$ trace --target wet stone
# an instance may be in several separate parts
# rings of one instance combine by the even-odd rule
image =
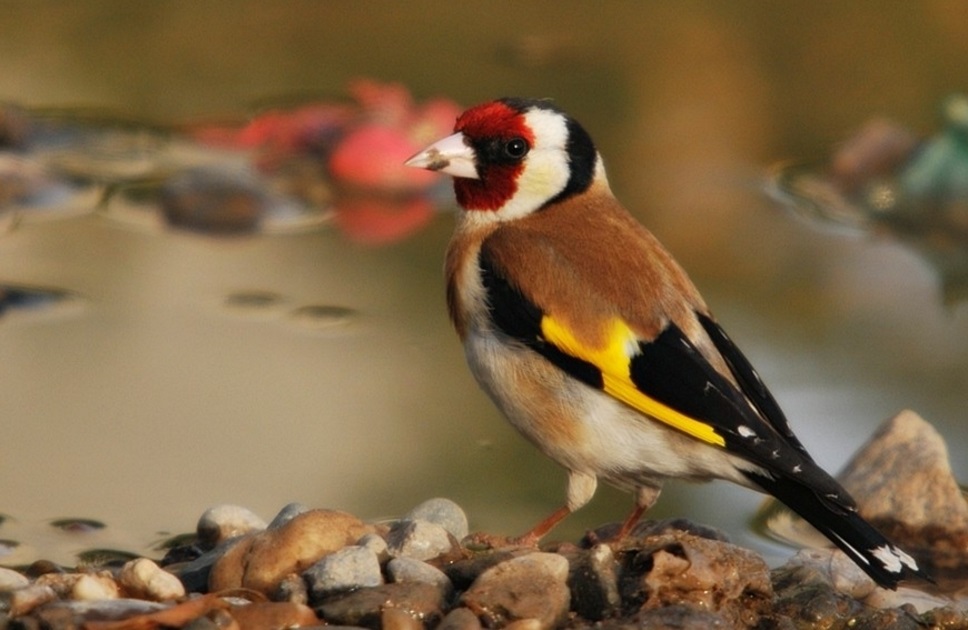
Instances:
[[[615,555],[609,545],[599,545],[590,550],[576,549],[560,553],[569,561],[568,585],[571,592],[572,610],[585,619],[596,621],[609,617],[618,612],[621,603],[618,588]]]
[[[774,581],[785,583],[793,579],[806,583],[815,583],[828,584],[835,590],[856,599],[862,599],[870,595],[876,588],[875,582],[841,551],[834,549],[805,549],[798,551],[785,565],[773,571]]]
[[[683,604],[722,614],[736,627],[747,627],[757,624],[760,615],[768,611],[773,594],[769,571],[763,559],[752,551],[726,543],[679,532],[650,537],[641,541],[641,547],[620,553],[621,570],[620,587],[624,613],[679,604]]]
[[[531,553],[533,550],[518,548],[514,549],[500,549],[474,555],[468,558],[458,560],[444,566],[443,570],[457,590],[466,590],[482,573],[495,566],[510,559]]]
[[[207,509],[200,517],[196,529],[198,539],[203,545],[214,546],[226,540],[252,532],[266,529],[267,525],[263,519],[246,508],[234,505],[224,504]]]
[[[551,628],[564,621],[569,609],[570,593],[566,583],[569,568],[567,560],[560,555],[540,552],[533,552],[498,564],[482,573],[460,599],[461,604],[475,612],[486,626],[504,625],[517,620],[536,619],[540,628]]]
[[[394,523],[387,535],[388,551],[392,557],[408,557],[420,560],[428,560],[439,556],[451,550],[455,543],[449,535],[448,531],[438,524],[419,520],[402,520]]]
[[[437,588],[429,584],[417,583],[394,583],[350,592],[332,597],[315,608],[317,615],[331,625],[362,626],[376,629],[380,628],[383,611],[387,608],[400,608],[424,622],[428,627],[432,627],[441,617],[445,602]]]
[[[319,620],[312,609],[302,604],[286,602],[256,602],[240,606],[233,606],[230,611],[231,618],[236,623],[238,628],[269,629],[295,628],[318,625]]]
[[[421,520],[437,524],[445,529],[459,541],[466,537],[469,533],[468,520],[466,514],[458,504],[446,498],[432,498],[416,506],[405,515],[404,520]]]
[[[308,585],[310,602],[317,602],[332,594],[360,588],[377,586],[384,583],[378,558],[371,550],[361,547],[349,546],[326,556],[314,564],[301,574]]]
[[[418,582],[431,584],[439,588],[443,596],[448,597],[453,591],[453,586],[449,578],[439,569],[425,562],[413,558],[399,557],[389,561],[386,566],[386,570],[389,581],[394,582]]]
[[[381,630],[423,630],[424,626],[420,619],[409,612],[400,608],[388,607],[383,610],[381,617]]]
[[[596,627],[602,630],[615,630],[622,628],[645,630],[731,630],[736,627],[724,616],[716,613],[685,605],[672,605],[652,610],[642,610],[629,617],[618,620],[607,621]]]

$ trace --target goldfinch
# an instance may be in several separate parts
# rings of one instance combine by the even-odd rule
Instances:
[[[634,493],[636,505],[618,534],[624,537],[657,499],[665,479],[723,479],[773,495],[827,536],[880,585],[894,589],[901,579],[925,576],[913,558],[890,542],[860,517],[849,494],[814,462],[791,429],[781,409],[752,366],[717,323],[688,276],[650,232],[637,222],[611,193],[602,159],[587,131],[548,100],[505,98],[472,107],[457,118],[454,132],[409,159],[405,164],[451,175],[461,213],[446,256],[447,299],[450,316],[463,345],[472,374],[513,426],[540,450],[568,471],[567,502],[519,539],[534,544],[564,518],[590,501],[599,479]]]

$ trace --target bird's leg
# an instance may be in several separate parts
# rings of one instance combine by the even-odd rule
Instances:
[[[662,488],[648,486],[644,486],[637,489],[635,506],[629,515],[623,523],[614,540],[622,540],[627,536],[638,522],[643,514],[654,505],[658,498]]]
[[[529,531],[515,540],[519,544],[531,546],[535,546],[538,541],[566,517],[586,504],[593,496],[597,486],[597,478],[591,474],[574,471],[569,471],[566,503],[540,522]]]

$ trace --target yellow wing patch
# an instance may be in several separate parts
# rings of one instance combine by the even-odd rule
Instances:
[[[595,365],[602,373],[605,392],[645,414],[705,442],[718,446],[725,446],[725,439],[710,425],[683,414],[645,394],[637,388],[631,379],[630,370],[630,360],[639,341],[633,331],[619,318],[613,318],[607,325],[605,344],[599,348],[591,347],[580,342],[567,327],[552,317],[545,315],[541,321],[541,331],[544,338],[564,352]]]

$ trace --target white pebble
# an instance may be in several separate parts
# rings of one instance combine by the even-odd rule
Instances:
[[[118,579],[122,587],[134,596],[155,601],[166,601],[186,596],[184,586],[176,576],[162,569],[150,559],[141,558],[130,561],[123,566],[119,574]]]

